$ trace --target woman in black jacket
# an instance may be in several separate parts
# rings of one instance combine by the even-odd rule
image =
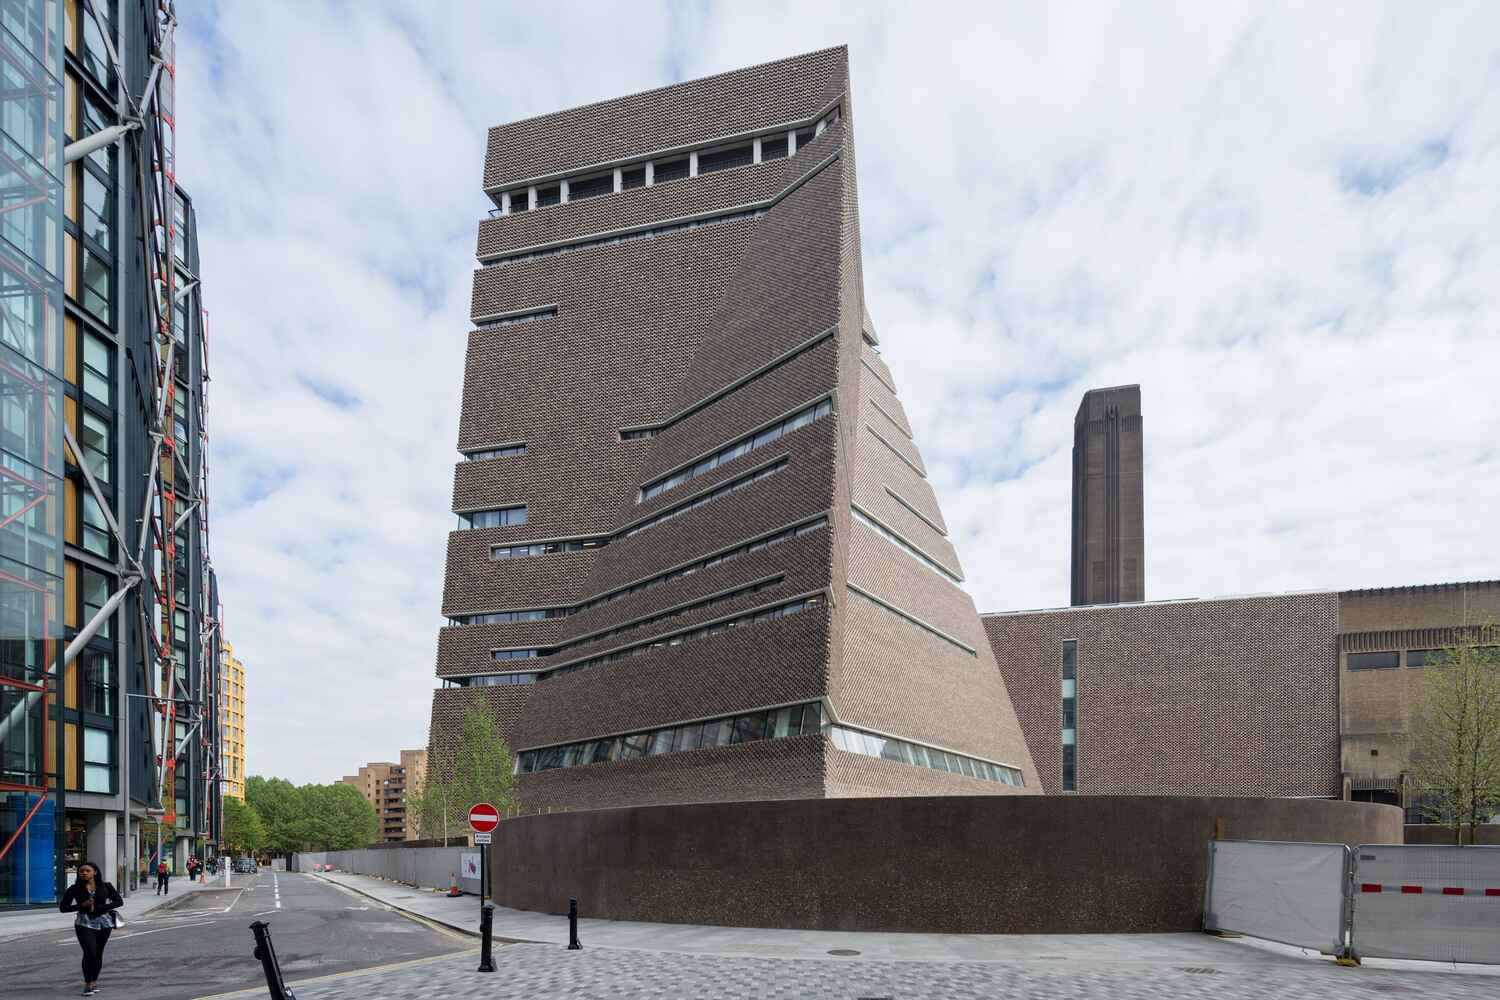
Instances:
[[[99,992],[97,982],[102,965],[102,955],[111,932],[118,923],[114,911],[123,906],[123,900],[113,885],[102,881],[99,867],[90,861],[79,865],[76,882],[68,888],[60,901],[59,908],[61,912],[77,912],[75,932],[83,951],[82,970],[85,983],[82,995],[92,995]]]

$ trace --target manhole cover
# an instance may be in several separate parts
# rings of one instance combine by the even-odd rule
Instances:
[[[1218,970],[1211,967],[1180,967],[1180,971],[1190,974],[1207,975],[1214,975],[1218,974]]]
[[[832,949],[826,953],[832,956],[843,957],[855,957],[861,955],[861,951],[850,949]]]

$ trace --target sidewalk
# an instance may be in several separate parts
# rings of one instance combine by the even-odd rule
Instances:
[[[223,888],[222,874],[205,885],[189,881],[184,877],[174,877],[170,883],[169,893],[165,896],[155,895],[152,887],[144,886],[134,891],[126,898],[124,907],[119,911],[124,920],[140,919],[166,905],[180,900],[199,890]],[[28,909],[0,913],[0,942],[39,931],[67,929],[75,922],[76,914],[59,912],[55,905],[45,909]]]
[[[856,952],[866,960],[909,962],[1058,962],[1121,965],[1161,964],[1265,967],[1266,963],[1305,962],[1300,954],[1280,954],[1201,934],[1025,935],[974,935],[786,930],[579,919],[579,938],[586,948],[596,947],[667,953],[786,959],[829,959],[834,952]],[[477,896],[449,897],[439,892],[365,876],[334,872],[314,875],[380,902],[472,936],[478,933],[479,906]],[[495,941],[543,943],[565,948],[568,937],[567,916],[495,908],[493,934]]]

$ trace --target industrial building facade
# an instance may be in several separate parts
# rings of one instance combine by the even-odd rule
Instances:
[[[758,798],[1040,791],[1030,757],[976,612],[863,298],[848,54],[841,47],[492,128],[483,182],[497,209],[480,226],[453,502],[460,526],[450,534],[431,731],[431,767],[442,772],[469,709],[487,711],[517,754],[522,798],[530,805],[571,807]]]
[[[3,498],[5,662],[0,671],[0,906],[48,904],[84,858],[100,862],[105,877],[126,891],[157,855],[180,872],[188,854],[207,851],[218,821],[217,584],[207,558],[206,347],[194,210],[175,178],[173,22],[169,5],[158,0],[82,3],[22,0],[5,5],[6,60],[30,59],[6,94],[5,134],[28,158],[3,158],[7,194],[27,184],[35,192],[4,205],[4,344],[6,481]]]

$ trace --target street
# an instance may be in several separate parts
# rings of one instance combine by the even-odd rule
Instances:
[[[264,983],[249,924],[258,919],[268,922],[285,978],[301,979],[470,949],[472,941],[449,931],[434,929],[376,902],[307,875],[263,870],[257,877],[236,876],[234,889],[202,890],[115,931],[108,944],[99,985],[112,1000],[187,1000]],[[0,943],[0,969],[4,969],[3,995],[9,1000],[75,995],[81,986],[80,951],[72,927],[72,915],[58,914],[58,927]]]

